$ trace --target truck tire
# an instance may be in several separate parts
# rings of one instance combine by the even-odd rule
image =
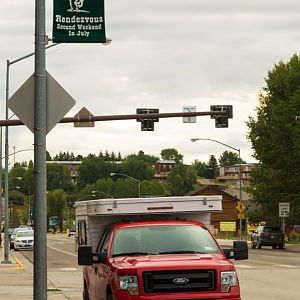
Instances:
[[[284,243],[283,243],[279,245],[279,249],[284,249],[285,245]]]

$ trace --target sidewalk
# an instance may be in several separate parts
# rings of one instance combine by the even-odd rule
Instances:
[[[33,266],[27,259],[23,257],[21,253],[10,251],[9,256],[10,264],[2,264],[4,257],[4,249],[0,247],[0,300],[33,299]],[[68,299],[77,300],[82,299],[82,272],[76,272],[68,273],[61,271],[48,271],[47,277],[48,279],[48,300],[59,300]]]

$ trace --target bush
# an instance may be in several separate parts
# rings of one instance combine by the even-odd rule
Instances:
[[[291,234],[290,232],[289,239],[292,243],[293,242],[300,242],[300,234],[299,234],[292,232]]]

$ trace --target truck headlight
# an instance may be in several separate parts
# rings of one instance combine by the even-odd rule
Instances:
[[[119,277],[119,281],[120,289],[125,290],[127,290],[130,295],[134,296],[138,296],[139,294],[139,292],[138,279],[136,275],[128,275],[124,276],[121,276]]]
[[[228,271],[226,272],[221,272],[221,292],[228,292],[232,286],[234,286],[238,285],[237,276],[235,271]]]

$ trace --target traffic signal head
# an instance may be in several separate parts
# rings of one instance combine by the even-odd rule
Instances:
[[[221,112],[223,113],[219,114],[214,114],[212,113],[211,116],[212,119],[215,119],[215,127],[218,128],[227,128],[228,126],[228,118],[233,118],[233,110],[232,105],[211,105],[210,108],[211,112]]]
[[[141,122],[141,131],[154,131],[154,122],[158,122],[160,120],[157,118],[139,118],[138,117],[137,122]],[[136,114],[150,114],[159,113],[159,109],[140,108],[139,108],[136,109]]]

